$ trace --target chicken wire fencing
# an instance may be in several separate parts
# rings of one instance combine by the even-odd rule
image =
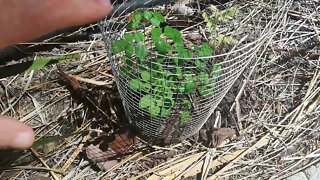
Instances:
[[[200,129],[233,84],[250,62],[256,60],[262,48],[271,37],[275,34],[276,30],[282,27],[286,13],[292,1],[273,0],[265,1],[237,1],[225,3],[209,0],[173,1],[163,0],[131,1],[114,1],[114,8],[112,14],[101,22],[100,25],[108,54],[127,116],[130,122],[138,131],[142,137],[152,143],[159,144],[167,144],[176,143],[193,135]]]

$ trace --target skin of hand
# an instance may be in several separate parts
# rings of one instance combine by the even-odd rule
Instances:
[[[67,27],[89,23],[101,19],[110,13],[112,8],[109,0],[0,0],[0,49],[12,45],[39,37],[47,33]],[[30,148],[35,139],[34,131],[29,127],[19,121],[9,117],[4,116],[0,116],[0,149],[25,149]]]

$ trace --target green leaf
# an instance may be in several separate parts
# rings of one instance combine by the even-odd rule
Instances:
[[[204,85],[207,85],[209,82],[209,75],[205,72],[200,72],[198,76],[199,81]]]
[[[183,105],[185,109],[190,110],[192,108],[192,104],[191,104],[190,100],[184,99],[183,101]]]
[[[186,49],[186,50],[182,55],[183,58],[192,58],[192,51]]]
[[[232,37],[230,36],[224,36],[223,41],[222,39],[222,43],[229,45],[232,45],[238,42]]]
[[[170,99],[173,97],[173,93],[171,89],[166,87],[165,90],[165,92],[163,94],[164,97]]]
[[[120,70],[126,70],[126,73],[131,73],[133,68],[132,69],[133,63],[131,59],[131,58],[125,56],[122,58],[123,66],[121,66]]]
[[[130,24],[131,29],[137,29],[139,26],[139,22],[135,21],[131,21],[133,22]]]
[[[137,91],[141,89],[140,88],[141,84],[144,84],[138,79],[132,79],[131,81],[130,79],[129,86],[132,90],[133,90]]]
[[[231,19],[235,16],[237,12],[237,8],[233,7],[226,9],[222,11],[221,12],[221,19],[222,21],[226,21]]]
[[[158,56],[155,60],[157,61],[155,62],[161,63],[165,61],[165,57],[161,56]],[[162,71],[163,71],[163,66],[161,64],[157,64],[159,65],[157,66],[161,68],[157,68],[157,70]]]
[[[213,65],[211,72],[211,74],[209,74],[213,77],[216,77],[220,75],[221,71],[221,65],[215,65],[217,64]]]
[[[156,27],[160,27],[160,23],[162,23],[156,18],[154,17],[150,19],[151,24]]]
[[[177,85],[177,90],[182,93],[184,93],[186,90],[186,86],[185,88],[186,84],[180,83],[178,84]]]
[[[145,38],[144,34],[142,32],[138,32],[134,34],[134,38],[136,42],[144,42]]]
[[[114,41],[112,44],[112,49],[115,54],[117,54],[124,51],[128,45],[128,42],[124,40],[116,40],[118,41]]]
[[[39,57],[35,60],[34,61],[30,61],[14,64],[9,65],[1,67],[1,64],[0,67],[0,78],[10,77],[11,76],[19,74],[25,72],[29,72],[33,70],[35,70],[54,64],[60,63],[78,58],[80,57],[80,54],[71,54],[69,55],[65,55],[46,57]]]
[[[178,79],[182,79],[183,78],[183,74],[182,69],[181,67],[176,67],[176,75]]]
[[[165,78],[165,73],[163,69],[163,66],[161,64],[157,64],[156,63],[152,64],[152,67],[153,71],[151,71],[151,76],[156,78],[152,79],[153,83],[155,79],[160,78]]]
[[[131,58],[133,55],[135,50],[133,45],[132,44],[128,44],[128,45],[125,50],[125,53],[126,57]]]
[[[185,77],[188,82],[186,83],[185,84],[185,93],[191,93],[195,91],[197,87],[196,80],[191,73],[188,72],[184,75]]]
[[[161,23],[165,22],[165,18],[164,17],[161,13],[157,12],[154,12],[153,14],[154,18],[155,18]]]
[[[210,15],[206,13],[203,13],[202,15],[204,19],[204,21],[208,24],[206,24],[210,31],[210,32],[215,34],[216,33],[218,21],[217,18],[214,18],[214,19],[210,17]]]
[[[229,10],[228,14],[230,17],[234,17],[236,15],[237,11],[238,11],[236,7],[233,7],[229,8],[228,12]]]
[[[192,81],[196,80],[197,79],[193,77],[195,76],[191,73],[193,72],[187,71],[184,75],[187,80]]]
[[[210,9],[213,15],[215,15],[219,13],[219,12],[218,8],[214,5],[210,5]]]
[[[148,108],[148,110],[151,116],[153,117],[158,116],[161,110],[161,106],[157,105],[157,99],[154,98],[150,95],[148,94],[144,96],[140,99],[139,103],[139,107],[142,109]]]
[[[145,19],[149,20],[153,17],[153,13],[149,11],[144,11],[144,15],[143,13]]]
[[[48,137],[44,137],[40,139],[33,143],[32,148],[37,149],[41,147],[43,147],[43,148],[47,145],[51,144],[52,143],[56,144],[60,142],[60,141],[72,136],[77,135],[82,133],[84,132],[80,132],[78,133],[74,133],[66,135],[60,136],[60,135]]]
[[[215,46],[217,46],[217,47],[222,45],[224,43],[225,35],[219,34],[221,35],[217,35],[219,36],[215,38],[216,41]]]
[[[177,87],[176,83],[172,82],[169,82],[168,85],[169,88],[173,89],[173,90],[177,88]]]
[[[159,39],[159,41],[155,42],[156,47],[159,52],[162,53],[166,53],[172,49],[171,45],[162,40]]]
[[[165,74],[165,77],[168,81],[174,81],[176,77],[176,75],[170,71],[165,70],[163,73]],[[171,83],[173,82],[169,82]]]
[[[181,65],[182,61],[182,60],[178,58],[174,58],[173,60],[176,65],[179,66]]]
[[[199,93],[201,96],[209,95],[209,94],[213,92],[210,88],[213,88],[209,86],[204,86],[200,88]]]
[[[133,29],[137,29],[142,19],[143,15],[139,12],[135,14],[133,19],[131,23],[130,22],[130,27]]]
[[[76,53],[77,54],[64,55],[60,55],[48,57],[39,57],[35,60],[31,62],[33,64],[26,69],[25,70],[26,72],[30,72],[30,71],[39,69],[44,67],[47,66],[58,63],[62,63],[63,62],[68,61],[79,58],[80,56],[80,54]],[[18,64],[19,65],[23,65],[30,64],[30,62],[24,62],[26,63],[15,64],[10,66],[13,66],[17,68],[19,68]],[[0,72],[2,73],[2,69]]]
[[[143,109],[150,107],[151,104],[153,99],[151,95],[147,94],[148,95],[144,95],[140,100],[139,102],[139,106],[142,110]]]
[[[164,103],[164,100],[162,96],[157,96],[155,99],[155,101],[156,105],[162,107]]]
[[[164,101],[164,106],[167,107],[174,107],[175,106],[175,102],[173,98],[165,98]]]
[[[154,93],[160,96],[165,98],[170,99],[173,97],[173,92],[170,87],[166,87],[168,86],[164,87],[157,87],[153,89]]]
[[[205,43],[201,46],[199,54],[200,57],[211,56],[213,53],[213,49],[206,43]]]
[[[161,117],[166,118],[168,118],[170,116],[172,109],[170,108],[165,108],[163,107],[161,111]]]
[[[135,37],[131,34],[125,34],[124,37],[128,42],[133,42],[134,38]]]
[[[179,57],[184,58],[192,58],[192,53],[191,51],[184,48],[183,45],[179,44],[177,46],[176,44],[176,49],[179,55]]]
[[[166,84],[166,82],[167,80],[163,78],[157,78],[159,79],[155,79],[154,82],[154,83],[158,85],[165,86]]]
[[[161,28],[153,28],[151,31],[151,36],[153,41],[158,41],[162,33],[163,33]]]
[[[144,84],[140,84],[140,86],[142,90],[143,91],[147,93],[149,93],[151,89],[151,84],[149,83],[142,83]]]
[[[141,45],[137,45],[135,49],[136,54],[139,59],[141,60],[145,59],[148,55],[149,53],[147,48],[145,47],[147,46]]]
[[[160,106],[159,106],[153,101],[152,101],[149,108],[149,112],[151,116],[151,117],[155,117],[159,115],[161,110]]]
[[[154,87],[152,90],[152,92],[156,95],[161,95],[162,93],[162,88],[160,87]],[[155,79],[155,84],[157,82]]]
[[[143,80],[148,82],[149,80],[150,82],[151,76],[150,72],[146,71],[141,71],[141,76],[142,80]]]
[[[130,68],[131,70],[132,68],[132,67],[134,64],[133,60],[132,59],[132,58],[126,56],[125,55],[122,59],[123,64],[127,66],[126,67]]]
[[[127,77],[129,73],[127,69],[125,68],[121,68],[119,73],[121,77],[125,78],[126,77]]]
[[[195,65],[199,68],[201,69],[206,67],[206,65],[203,61],[203,60],[198,59],[195,61]]]
[[[170,26],[166,26],[164,30],[164,32],[165,36],[166,36],[171,39],[177,44],[181,44],[182,42],[182,36],[180,32],[180,31],[175,28],[173,28]]]
[[[181,115],[181,122],[184,124],[188,123],[190,118],[190,112],[184,111],[183,111]]]
[[[141,12],[136,12],[134,17],[134,21],[135,20],[140,22],[142,20],[142,16]]]
[[[197,86],[196,83],[197,82],[189,82],[185,84],[185,93],[191,93],[195,91]]]

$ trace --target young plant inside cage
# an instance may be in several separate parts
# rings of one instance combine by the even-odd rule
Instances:
[[[180,122],[184,124],[188,123],[191,117],[191,112],[193,107],[193,103],[190,97],[194,95],[201,97],[205,97],[214,93],[215,87],[215,81],[221,72],[221,66],[215,63],[213,59],[206,58],[214,55],[215,46],[209,43],[195,44],[191,44],[185,41],[181,33],[178,29],[167,24],[165,18],[160,12],[146,11],[135,11],[130,17],[130,22],[128,27],[131,31],[127,33],[118,40],[112,43],[113,53],[122,57],[120,72],[120,76],[128,80],[128,85],[131,90],[143,94],[139,100],[139,108],[145,110],[153,117],[169,118],[175,112],[174,109],[179,105]]]

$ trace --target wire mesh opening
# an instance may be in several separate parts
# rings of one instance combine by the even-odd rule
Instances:
[[[191,136],[200,129],[235,81],[250,62],[254,60],[266,42],[276,33],[272,31],[282,25],[282,16],[292,1],[281,1],[273,0],[266,2],[256,1],[244,2],[238,1],[226,3],[205,0],[183,1],[171,1],[167,0],[159,1],[130,1],[126,0],[120,3],[114,2],[114,9],[112,15],[100,23],[108,54],[122,99],[125,110],[131,124],[151,143],[164,144],[176,143]]]

